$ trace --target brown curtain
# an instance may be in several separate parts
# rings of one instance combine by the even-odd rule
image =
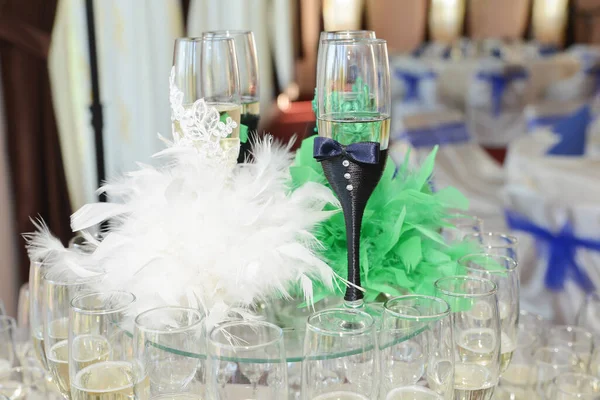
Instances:
[[[1,74],[7,118],[7,145],[15,209],[16,235],[34,230],[29,218],[40,216],[45,220],[53,233],[66,242],[71,235],[69,220],[71,210],[62,160],[57,129],[52,102],[47,60],[51,34],[58,0],[0,0],[0,50]],[[21,282],[27,281],[28,272],[28,260],[21,240],[20,244],[19,269]]]

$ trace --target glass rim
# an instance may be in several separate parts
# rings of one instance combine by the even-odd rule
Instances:
[[[367,44],[375,46],[380,46],[387,45],[387,41],[385,39],[377,38],[338,38],[334,39],[323,39],[320,43],[327,46],[332,45],[342,44],[348,46],[354,45],[358,46],[359,45],[363,45]]]
[[[544,346],[537,348],[533,354],[533,361],[536,363],[541,363],[550,365],[555,364],[564,365],[568,365],[572,364],[568,362],[563,363],[551,362],[544,361],[538,359],[542,353],[549,354],[557,354],[562,353],[572,358],[577,362],[579,358],[576,353],[566,346]]]
[[[409,320],[417,322],[424,321],[436,321],[441,319],[450,315],[451,312],[449,303],[438,297],[415,294],[410,295],[398,296],[388,300],[384,304],[384,313],[388,313],[399,319]],[[422,316],[413,315],[391,310],[387,308],[388,304],[405,300],[411,300],[413,299],[418,299],[430,301],[433,304],[438,304],[444,307],[444,311]]]
[[[136,300],[136,296],[130,292],[118,290],[112,290],[110,291],[104,291],[90,292],[74,297],[71,301],[71,309],[80,314],[93,315],[106,315],[121,312],[127,310]],[[109,309],[101,309],[103,310],[85,308],[77,305],[76,304],[84,299],[92,297],[100,297],[100,295],[107,297],[114,294],[128,297],[129,301],[125,304],[120,305],[117,307]]]
[[[516,261],[511,257],[501,255],[486,253],[470,253],[463,256],[458,259],[458,264],[468,269],[468,270],[485,271],[491,273],[499,272],[501,273],[512,272],[516,271],[518,265]],[[471,259],[475,259],[477,257],[482,257],[496,259],[501,259],[510,264],[510,268],[500,269],[502,270],[487,270],[477,269],[464,264]]]
[[[445,218],[449,220],[458,219],[466,219],[474,221],[478,223],[483,223],[483,219],[477,216],[469,214],[465,214],[457,212],[456,213],[448,214]]]
[[[100,272],[96,275],[85,277],[78,277],[73,280],[65,278],[60,278],[59,276],[50,278],[46,276],[48,274],[42,276],[42,284],[44,285],[47,283],[57,286],[70,286],[86,284],[100,281],[107,274],[104,272]]]
[[[235,29],[231,30],[220,30],[206,31],[202,33],[201,38],[208,37],[212,37],[216,36],[230,38],[228,37],[241,36],[245,36],[254,37],[253,31],[249,30],[238,30]]]
[[[559,325],[555,326],[552,326],[550,330],[550,335],[554,332],[567,331],[568,333],[581,334],[582,334],[588,338],[593,340],[593,333],[589,330],[584,328],[584,327],[573,325]]]
[[[488,232],[478,232],[470,233],[464,236],[463,241],[467,241],[467,238],[475,238],[482,237],[480,238],[489,237],[498,237],[504,239],[506,239],[508,243],[504,244],[493,245],[481,244],[481,247],[492,248],[503,248],[508,249],[514,247],[518,245],[518,240],[515,236],[508,234],[504,233],[487,231]]]
[[[600,388],[600,378],[592,375],[581,372],[563,372],[565,373],[558,374],[553,380],[554,387],[559,391],[570,396],[579,397],[577,398],[593,396],[596,398],[600,395],[599,393],[586,393],[574,392],[563,389],[558,382],[565,378],[569,377],[570,378],[575,377],[580,379],[584,379],[590,382],[595,382]]]
[[[234,41],[234,37],[216,36],[201,36],[197,37],[183,37],[177,38],[175,39],[175,43],[197,43],[202,44],[202,42],[207,41]]]
[[[17,322],[15,318],[8,315],[0,315],[0,332],[2,333],[6,332],[10,330],[16,331],[17,327]]]
[[[140,330],[144,332],[162,334],[172,334],[181,333],[189,330],[198,326],[202,327],[205,320],[206,316],[202,314],[199,310],[192,308],[187,307],[171,306],[164,306],[162,307],[156,307],[145,311],[137,315],[134,320],[135,327]],[[169,330],[164,329],[160,329],[148,328],[139,322],[140,319],[146,317],[151,314],[158,311],[177,311],[190,312],[197,315],[199,317],[198,321],[180,328]]]
[[[281,341],[283,343],[283,332],[282,328],[270,322],[258,320],[257,321],[241,320],[237,320],[235,321],[230,321],[217,326],[212,329],[209,336],[210,343],[212,346],[224,349],[243,350],[252,350],[267,347]],[[214,337],[217,333],[227,328],[239,325],[258,325],[270,328],[277,332],[277,337],[274,338],[268,341],[253,345],[236,345],[229,343],[224,343],[217,341]]]
[[[488,279],[477,277],[462,275],[458,275],[454,276],[449,276],[440,278],[434,282],[434,287],[445,295],[454,297],[469,298],[477,298],[486,297],[497,294],[497,285],[492,281]],[[446,281],[451,281],[451,280],[474,281],[491,285],[491,288],[485,293],[460,293],[445,289],[441,288],[439,284]]]
[[[323,335],[340,337],[357,336],[362,335],[370,331],[374,331],[375,327],[375,322],[373,317],[364,311],[356,309],[344,308],[332,308],[317,312],[309,316],[306,323],[306,329]],[[354,331],[343,332],[319,327],[310,322],[317,318],[327,314],[336,313],[338,312],[343,312],[348,314],[359,315],[367,318],[368,324],[362,328]]]
[[[374,30],[362,29],[355,30],[349,29],[340,29],[342,30],[337,30],[327,31],[325,30],[320,32],[320,37],[321,35],[334,34],[349,34],[356,33],[373,34],[374,38],[376,38],[376,33]]]

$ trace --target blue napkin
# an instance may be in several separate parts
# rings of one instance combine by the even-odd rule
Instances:
[[[585,105],[571,114],[567,115],[563,118],[559,120],[551,127],[552,131],[560,136],[560,142],[553,146],[547,153],[549,155],[574,156],[580,156],[584,154],[585,148],[587,127],[591,121],[591,115],[589,106]]]

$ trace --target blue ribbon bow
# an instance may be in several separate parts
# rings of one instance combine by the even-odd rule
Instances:
[[[493,107],[493,112],[496,117],[500,115],[502,100],[503,95],[507,85],[508,84],[515,80],[525,79],[529,76],[526,71],[522,69],[517,69],[517,70],[505,72],[499,72],[481,71],[476,75],[477,79],[484,80],[491,84]]]
[[[583,269],[577,264],[575,253],[578,248],[585,248],[591,250],[600,252],[600,241],[578,238],[574,236],[572,227],[570,223],[566,223],[559,233],[555,233],[551,232],[546,229],[536,225],[521,215],[513,211],[506,211],[506,217],[508,225],[511,229],[528,233],[534,236],[538,245],[543,245],[548,253],[548,266],[545,277],[545,283],[548,288],[552,290],[559,290],[563,289],[565,281],[570,277],[575,280],[580,287],[587,292],[594,291],[594,285]]]
[[[313,156],[318,162],[325,160],[341,156],[344,156],[353,161],[358,163],[373,164],[379,164],[380,146],[379,142],[360,142],[351,144],[346,146],[330,138],[329,138],[319,136],[315,138],[314,143]]]
[[[419,101],[419,87],[421,80],[435,77],[435,73],[431,72],[425,73],[414,73],[397,69],[394,71],[394,75],[399,79],[403,81],[405,89],[404,96],[404,101]]]

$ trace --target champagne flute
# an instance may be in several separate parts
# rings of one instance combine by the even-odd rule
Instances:
[[[549,345],[554,346],[564,346],[569,348],[576,353],[580,360],[580,367],[582,372],[587,371],[589,366],[591,354],[593,349],[593,336],[591,332],[586,329],[581,327],[564,325],[565,326],[556,326],[550,329],[547,339]]]
[[[346,399],[367,400],[376,398],[378,382],[378,351],[375,324],[373,318],[364,311],[346,308],[325,310],[314,314],[308,318],[305,335],[302,386],[302,391],[306,400],[327,400]]]
[[[258,134],[258,127],[260,119],[259,84],[258,59],[254,35],[251,31],[222,30],[224,31],[211,31],[203,33],[203,37],[217,37],[232,38],[234,41],[238,66],[242,109],[241,114],[241,124],[247,127],[248,133]],[[242,141],[240,155],[237,162],[243,162],[250,154],[250,142],[247,140]]]
[[[535,376],[534,376],[537,394],[544,400],[549,397],[553,379],[560,375],[566,374],[572,372],[581,372],[580,367],[580,361],[576,354],[570,349],[566,347],[544,347],[537,350],[534,354],[533,360],[535,365]]]
[[[141,375],[133,360],[132,320],[131,313],[136,298],[133,294],[121,291],[108,291],[83,294],[74,298],[71,302],[69,317],[69,336],[68,343],[69,369],[71,396],[72,400],[122,400],[145,399],[149,397],[149,386],[148,379]]]
[[[183,95],[182,103],[185,108],[190,108],[194,102],[202,98],[200,73],[202,41],[202,38],[193,38],[183,37],[175,40],[173,63],[174,77],[174,83]],[[177,125],[175,130],[180,130]]]
[[[395,298],[386,302],[381,330],[379,337],[381,382],[379,398],[387,400],[417,399],[424,400],[440,400],[452,398],[454,387],[454,349],[449,304],[442,299],[420,295],[408,295]]]
[[[517,253],[518,241],[516,237],[502,233],[490,232],[482,232],[478,233],[473,233],[465,236],[463,240],[468,242],[473,243],[479,247],[483,253],[494,254],[509,257],[518,262]]]
[[[518,328],[524,330],[534,333],[537,337],[540,344],[545,344],[545,335],[550,324],[548,320],[538,314],[533,313],[529,311],[521,309],[519,312],[519,319]]]
[[[535,365],[533,362],[533,355],[540,344],[539,339],[535,334],[530,331],[519,329],[517,333],[516,345],[511,362],[507,369],[502,374],[500,378],[500,384],[496,390],[495,397],[502,399],[523,399],[535,393],[536,374],[535,369]]]
[[[14,318],[4,315],[0,315],[0,373],[9,369],[14,366],[16,355],[14,338],[16,331],[16,322]]]
[[[566,374],[560,375],[554,379],[551,390],[551,400],[594,400],[600,398],[600,379],[592,376],[580,373],[570,373]]]
[[[511,258],[503,256],[490,254],[470,254],[459,259],[459,264],[465,268],[468,275],[488,279],[495,283],[497,290],[498,306],[502,332],[501,337],[501,373],[507,369],[511,361],[513,353],[517,345],[517,329],[519,313],[519,273],[517,269],[517,263]]]
[[[576,325],[580,326],[590,331],[596,336],[600,336],[600,293],[595,291],[587,295],[584,302],[578,312],[576,319]]]
[[[29,316],[32,344],[36,357],[44,369],[48,370],[48,365],[46,357],[44,342],[44,327],[43,322],[45,298],[43,292],[43,280],[44,268],[42,263],[38,261],[31,261],[30,266],[29,280],[30,294],[30,301]]]
[[[208,387],[212,399],[221,400],[253,399],[262,400],[278,400],[287,399],[288,393],[287,370],[282,329],[273,324],[262,321],[232,321],[215,327],[209,336],[207,365],[209,374]]]
[[[152,399],[193,398],[204,398],[205,390],[205,363],[199,357],[205,353],[205,337],[203,331],[204,315],[197,310],[180,307],[162,307],[145,311],[136,317],[134,331],[134,357],[138,364],[140,377],[148,377]]]
[[[44,307],[43,311],[44,341],[44,349],[49,370],[60,391],[68,399],[70,395],[68,342],[69,332],[69,312],[71,300],[83,292],[91,290],[91,286],[100,281],[101,276],[83,277],[77,277],[71,273],[56,275],[45,274],[43,278]]]
[[[46,372],[42,368],[28,367],[16,367],[11,369],[0,372],[0,399],[4,396],[11,400],[49,400],[60,399],[59,394],[52,391],[49,387],[50,383],[47,378]]]
[[[481,233],[483,230],[483,220],[475,216],[457,213],[452,215],[448,218],[448,222],[453,226],[443,228],[443,235],[448,242],[462,241],[466,235],[477,233]]]
[[[345,297],[348,306],[357,307],[363,304],[360,288],[360,229],[365,206],[382,175],[386,160],[389,140],[391,100],[389,65],[386,41],[377,39],[336,39],[321,41],[322,52],[319,60],[317,82],[318,128],[320,137],[316,138],[314,156],[321,163],[328,181],[341,202],[345,219],[348,250],[348,279],[352,284],[348,285]]]
[[[455,357],[454,396],[456,400],[468,400],[472,399],[489,400],[492,396],[499,379],[500,371],[500,341],[501,333],[496,286],[491,280],[470,276],[452,276],[439,279],[435,283],[436,295],[445,300],[450,304],[455,347]]]

